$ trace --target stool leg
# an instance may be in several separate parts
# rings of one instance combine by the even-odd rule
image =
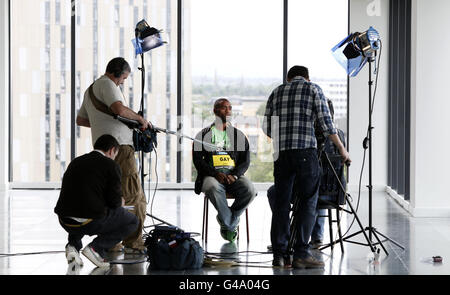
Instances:
[[[332,210],[330,209],[328,209],[328,213],[329,227],[330,239],[331,249],[335,248],[334,247],[333,242],[334,242],[333,238],[332,221]]]
[[[246,225],[247,239],[247,243],[249,243],[249,222],[248,213],[248,209],[246,209]]]
[[[206,196],[205,195],[204,200],[203,214],[202,233],[202,240],[206,242],[204,243],[207,243],[208,227],[208,200]]]
[[[340,225],[340,220],[339,211],[340,210],[336,209],[337,221],[338,232],[340,241],[341,249],[342,253],[344,253],[344,248],[342,239],[342,235]]]
[[[207,243],[208,237],[208,227],[209,211],[209,201],[206,196],[205,198],[206,210],[206,215],[205,232],[205,243]]]
[[[205,198],[204,200],[203,214],[202,229],[202,239],[204,242],[205,238],[205,230],[206,214],[206,207]]]

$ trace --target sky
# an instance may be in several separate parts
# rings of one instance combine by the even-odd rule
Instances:
[[[258,78],[277,78],[282,76],[283,32],[283,0],[190,0],[190,16],[191,36],[189,45],[191,49],[193,76],[208,76],[212,77],[216,74],[220,76]],[[347,0],[289,0],[289,42],[288,67],[297,64],[306,65],[310,70],[311,76],[327,78],[346,78],[345,72],[331,55],[331,48],[347,36],[348,16]]]

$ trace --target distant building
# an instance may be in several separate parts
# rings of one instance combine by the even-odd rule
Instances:
[[[12,74],[13,144],[13,182],[59,182],[70,160],[71,87],[75,87],[75,103],[77,112],[82,103],[84,92],[93,81],[103,75],[108,61],[117,56],[122,56],[130,63],[132,73],[124,84],[123,91],[127,102],[135,111],[139,110],[141,98],[141,73],[138,69],[141,65],[140,57],[135,57],[132,41],[136,23],[143,19],[147,19],[150,25],[163,30],[163,39],[169,43],[145,54],[146,73],[145,82],[145,117],[159,127],[176,129],[177,121],[176,61],[177,39],[177,0],[162,1],[140,0],[131,1],[111,0],[76,1],[76,42],[75,46],[76,68],[71,70],[71,12],[72,0],[13,0],[11,4],[11,45],[16,50],[11,51]],[[159,182],[175,182],[177,170],[177,137],[161,135],[158,139],[158,157]],[[80,155],[92,150],[91,134],[89,129],[76,127],[76,153]],[[186,116],[191,117],[191,83],[189,63],[184,64],[184,80],[183,111]],[[192,174],[190,152],[182,154],[189,165],[183,165],[183,177],[190,180]],[[190,48],[185,44],[183,50],[185,60],[190,60]],[[75,70],[75,85],[71,85],[71,71]],[[185,29],[185,38],[189,38],[189,30]],[[189,23],[189,16],[185,15],[185,24]],[[153,161],[151,171],[155,171]]]

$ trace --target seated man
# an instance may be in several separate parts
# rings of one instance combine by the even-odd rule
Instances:
[[[255,189],[252,183],[244,175],[248,168],[250,163],[249,143],[245,135],[239,130],[233,127],[227,120],[231,115],[232,107],[230,103],[227,99],[221,98],[216,101],[214,105],[214,112],[216,119],[214,123],[197,134],[196,139],[205,143],[194,142],[193,149],[193,161],[198,173],[195,185],[195,192],[198,194],[204,192],[206,196],[212,203],[218,212],[217,219],[221,227],[221,236],[226,240],[232,242],[236,240],[237,236],[237,227],[239,223],[239,218],[256,195]],[[226,193],[233,195],[236,199],[230,208],[226,199]],[[215,145],[218,149],[209,147],[207,144]]]
[[[60,224],[68,233],[68,243],[66,247],[66,257],[69,263],[75,263],[81,266],[83,263],[79,255],[82,245],[82,239],[84,235],[98,235],[95,239],[81,251],[97,267],[110,267],[104,258],[106,251],[121,241],[137,229],[139,223],[137,217],[123,208],[124,203],[121,186],[121,171],[119,166],[114,160],[118,153],[119,143],[112,135],[101,135],[94,144],[94,151],[76,158],[71,162],[64,174],[60,194],[54,212],[58,215]]]

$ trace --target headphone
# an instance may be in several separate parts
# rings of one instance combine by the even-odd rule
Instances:
[[[125,59],[121,57],[119,57],[112,59],[108,64],[106,70],[106,72],[111,73],[116,78],[118,78],[123,74],[130,71],[130,67],[128,63]]]

